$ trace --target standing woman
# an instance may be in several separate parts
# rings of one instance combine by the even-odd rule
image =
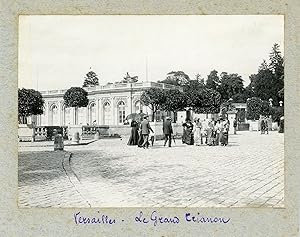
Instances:
[[[266,127],[264,117],[262,117],[261,122],[261,126],[260,124],[261,128],[261,134],[265,134],[265,129]]]
[[[217,145],[218,147],[220,139],[220,134],[221,124],[219,118],[216,122],[214,129],[215,131],[215,145]]]
[[[197,118],[196,120],[195,118],[194,133],[194,138],[195,144],[196,146],[200,146],[203,142],[202,143],[202,138],[201,133],[202,125],[199,118]]]
[[[138,145],[139,138],[138,129],[139,129],[138,126],[139,126],[137,122],[134,120],[132,120],[131,125],[131,134],[127,145]]]
[[[144,142],[142,134],[141,123],[142,119],[141,117],[139,124],[138,122],[139,133],[138,131],[139,136],[138,141],[138,147],[142,147],[143,142]]]
[[[207,145],[211,146],[212,144],[213,146],[213,125],[212,121],[210,121],[208,122],[207,133]]]
[[[220,129],[219,138],[220,144],[223,146],[225,144],[224,139],[224,127],[225,123],[222,117],[220,120],[219,131]]]
[[[183,138],[183,143],[187,144],[188,145],[192,145],[194,144],[193,129],[193,125],[190,120],[191,119],[186,119],[186,123],[183,124],[184,129],[183,133],[184,131]]]
[[[229,125],[229,120],[227,120],[229,119],[225,120],[223,124],[225,125],[223,125],[223,129],[222,140],[221,145],[226,146],[228,145],[228,134],[230,123]]]

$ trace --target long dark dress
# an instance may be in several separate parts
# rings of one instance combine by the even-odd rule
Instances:
[[[222,146],[227,146],[228,144],[228,138],[229,124],[225,124],[221,130],[220,135],[220,142]]]
[[[193,129],[193,124],[191,122],[187,122],[183,124],[184,131],[183,132],[182,142],[188,145],[193,145],[194,143]]]
[[[136,121],[132,121],[131,124],[131,134],[127,145],[138,145],[139,138],[138,129],[138,123]]]

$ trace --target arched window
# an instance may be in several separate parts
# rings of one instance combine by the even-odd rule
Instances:
[[[107,125],[111,124],[111,115],[110,108],[110,104],[109,102],[105,102],[103,106],[103,121],[105,125]]]
[[[89,108],[89,119],[90,125],[95,124],[93,123],[97,122],[96,119],[96,107],[95,103],[92,103]]]
[[[135,102],[134,108],[134,112],[137,113],[142,113],[143,112],[142,109],[142,105],[141,101],[136,101],[138,102]]]
[[[58,111],[58,107],[55,105],[54,104],[51,108],[51,114],[50,119],[51,119],[50,123],[52,126],[56,126],[59,125],[59,120]]]
[[[121,100],[118,104],[118,117],[119,121],[117,121],[121,124],[123,124],[125,121],[125,103],[122,101]]]
[[[71,109],[69,107],[65,107],[64,110],[64,125],[72,124],[71,123]]]

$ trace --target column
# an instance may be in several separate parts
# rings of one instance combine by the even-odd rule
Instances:
[[[61,125],[59,126],[63,125],[62,118],[62,105],[60,101],[59,100],[57,104],[58,106],[58,115],[59,121],[58,125]]]
[[[71,121],[70,121],[72,125],[75,125],[75,108],[74,107],[70,107],[70,113]]]
[[[50,120],[52,119],[50,118],[51,116],[49,102],[48,102],[46,107],[46,111],[47,117],[46,115],[47,119],[48,123],[47,121],[49,127],[50,126],[52,125]]]
[[[99,124],[102,125],[104,124],[103,117],[104,114],[103,109],[103,100],[102,99],[98,99],[99,107],[99,118],[98,116],[99,120]]]
[[[117,114],[116,108],[115,103],[116,105],[115,101],[115,97],[114,97],[112,98],[111,99],[111,123],[109,124],[114,125],[116,125],[117,124],[116,119],[117,116],[114,115]]]
[[[96,110],[96,123],[99,124],[100,124],[99,115],[99,100],[97,97],[95,102]]]

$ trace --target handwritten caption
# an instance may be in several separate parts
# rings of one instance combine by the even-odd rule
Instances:
[[[136,212],[138,213],[131,218],[127,219],[118,219],[102,213],[101,214],[99,210],[96,215],[92,216],[87,216],[83,215],[80,211],[75,213],[73,217],[75,225],[92,225],[97,224],[110,225],[114,225],[126,222],[133,222],[137,224],[158,226],[159,225],[167,225],[165,224],[174,225],[179,224],[184,222],[188,223],[211,224],[227,224],[231,221],[229,217],[207,216],[200,214],[199,212],[194,214],[190,212],[186,212],[181,216],[165,216],[158,213],[159,212],[155,210],[146,214],[142,211]]]

